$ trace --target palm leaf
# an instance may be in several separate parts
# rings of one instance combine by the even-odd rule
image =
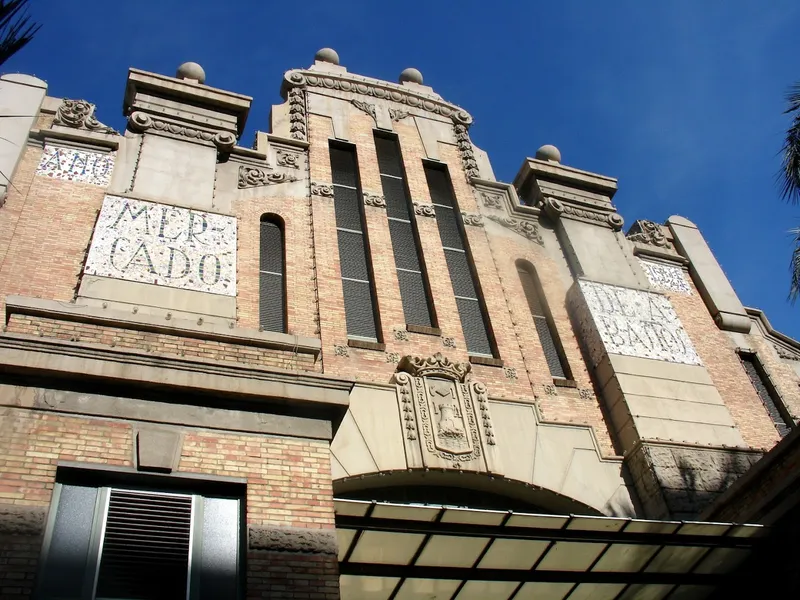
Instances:
[[[800,295],[800,228],[795,228],[790,230],[790,233],[795,236],[794,241],[795,245],[790,262],[790,272],[791,276],[789,298],[792,303],[794,303]]]
[[[27,0],[0,0],[0,66],[31,41],[42,25],[31,22],[30,17],[27,13]]]

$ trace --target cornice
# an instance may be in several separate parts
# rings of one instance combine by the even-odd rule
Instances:
[[[800,341],[794,339],[774,329],[762,310],[754,308],[744,307],[745,311],[753,322],[755,322],[767,339],[772,342],[781,358],[787,358],[791,360],[800,360]],[[781,355],[782,350],[786,356]]]
[[[402,85],[347,73],[322,73],[310,70],[296,69],[285,72],[283,88],[284,93],[296,88],[319,88],[347,92],[398,103],[451,119],[454,123],[468,126],[472,124],[473,120],[470,114],[458,106],[444,101],[440,97],[413,91]],[[396,113],[397,118],[403,118],[400,113]]]

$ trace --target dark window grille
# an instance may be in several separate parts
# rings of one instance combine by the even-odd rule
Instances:
[[[408,191],[399,146],[396,139],[375,135],[375,142],[382,185],[389,222],[389,228],[406,324],[435,327],[430,289],[424,272],[418,232],[414,221],[411,200]]]
[[[334,207],[338,238],[338,244],[345,308],[346,329],[349,337],[378,341],[377,314],[373,278],[370,265],[368,241],[365,234],[362,194],[358,182],[358,175],[355,148],[348,146],[330,145],[330,155],[334,196]]]
[[[475,355],[495,356],[495,347],[491,338],[488,316],[479,295],[479,287],[465,239],[461,217],[447,170],[425,162],[424,169],[430,194],[454,292],[468,352]]]
[[[538,337],[540,341],[551,375],[557,378],[571,378],[571,374],[553,321],[545,300],[539,279],[534,268],[528,262],[518,261],[516,266]]]
[[[782,410],[782,403],[776,391],[766,375],[761,364],[755,354],[747,353],[740,353],[739,357],[744,368],[765,408],[778,432],[781,437],[784,437],[790,433],[792,426],[792,421],[784,416],[784,410]]]
[[[284,232],[282,222],[278,217],[267,215],[262,215],[260,225],[260,253],[259,312],[259,324],[261,329],[267,331],[286,332],[287,325],[286,310],[285,254]]]

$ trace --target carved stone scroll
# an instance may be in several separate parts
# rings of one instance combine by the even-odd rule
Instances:
[[[239,167],[238,184],[239,189],[264,186],[268,185],[298,181],[298,178],[284,173],[270,172],[259,168],[242,165]]]
[[[425,203],[414,202],[414,206],[415,214],[419,216],[434,218],[435,216],[435,210],[433,205]]]
[[[474,153],[474,149],[470,140],[467,126],[460,123],[455,123],[454,125],[456,144],[461,155],[462,163],[468,180],[472,178],[478,178],[480,174]]]
[[[489,219],[501,225],[538,244],[543,245],[544,241],[539,231],[538,225],[529,221],[525,221],[512,218],[495,215],[488,215]]]
[[[468,226],[483,227],[484,225],[482,217],[480,214],[473,214],[462,212],[463,223]]]
[[[328,183],[312,182],[310,187],[310,191],[312,196],[318,196],[330,198],[334,197],[333,185]]]
[[[626,234],[627,239],[632,241],[669,249],[673,248],[672,244],[669,242],[660,225],[652,221],[644,220],[636,220]]]
[[[381,195],[373,194],[364,192],[363,196],[365,205],[374,207],[379,208],[386,208],[386,202],[385,198]]]
[[[116,135],[120,135],[117,131],[109,127],[98,121],[94,115],[96,106],[84,100],[73,100],[64,98],[57,109],[53,124],[105,134]]]
[[[307,141],[307,117],[305,93],[302,89],[296,88],[291,88],[288,92],[288,96],[290,119],[290,135],[292,139]]]
[[[355,107],[364,112],[370,116],[375,120],[377,119],[376,114],[376,109],[375,104],[364,102],[354,98],[351,102]]]

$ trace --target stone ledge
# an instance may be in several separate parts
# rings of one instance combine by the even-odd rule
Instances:
[[[117,311],[111,311],[72,303],[15,296],[6,296],[6,318],[12,314],[32,315],[63,320],[163,333],[173,335],[205,339],[228,343],[252,346],[318,356],[321,350],[321,343],[319,339],[274,332],[265,332],[246,329],[224,329],[217,324],[209,323],[202,326],[186,319],[174,319],[167,324],[158,317],[144,314],[135,316]]]
[[[473,364],[496,367],[504,367],[504,362],[502,359],[475,355],[469,355],[469,362]]]
[[[685,266],[689,265],[689,260],[673,251],[650,245],[646,245],[640,242],[633,241],[633,254],[640,257],[655,258],[668,263],[677,264],[681,266]]]
[[[411,324],[406,324],[406,329],[408,332],[426,335],[441,336],[441,329],[437,327],[433,327],[423,326]]]
[[[312,554],[324,554],[337,555],[338,549],[338,542],[334,530],[302,528],[259,526],[251,525],[248,529],[248,545],[250,550]]]
[[[44,532],[46,508],[35,506],[24,506],[5,504],[0,504],[0,535],[19,536],[39,536]]]
[[[119,135],[106,134],[79,129],[74,129],[55,125],[50,129],[35,129],[31,130],[30,137],[44,143],[63,140],[79,143],[81,149],[90,151],[94,149],[107,152],[117,150],[123,137]]]
[[[354,339],[348,339],[347,345],[350,347],[383,352],[386,348],[386,345],[383,343]]]

